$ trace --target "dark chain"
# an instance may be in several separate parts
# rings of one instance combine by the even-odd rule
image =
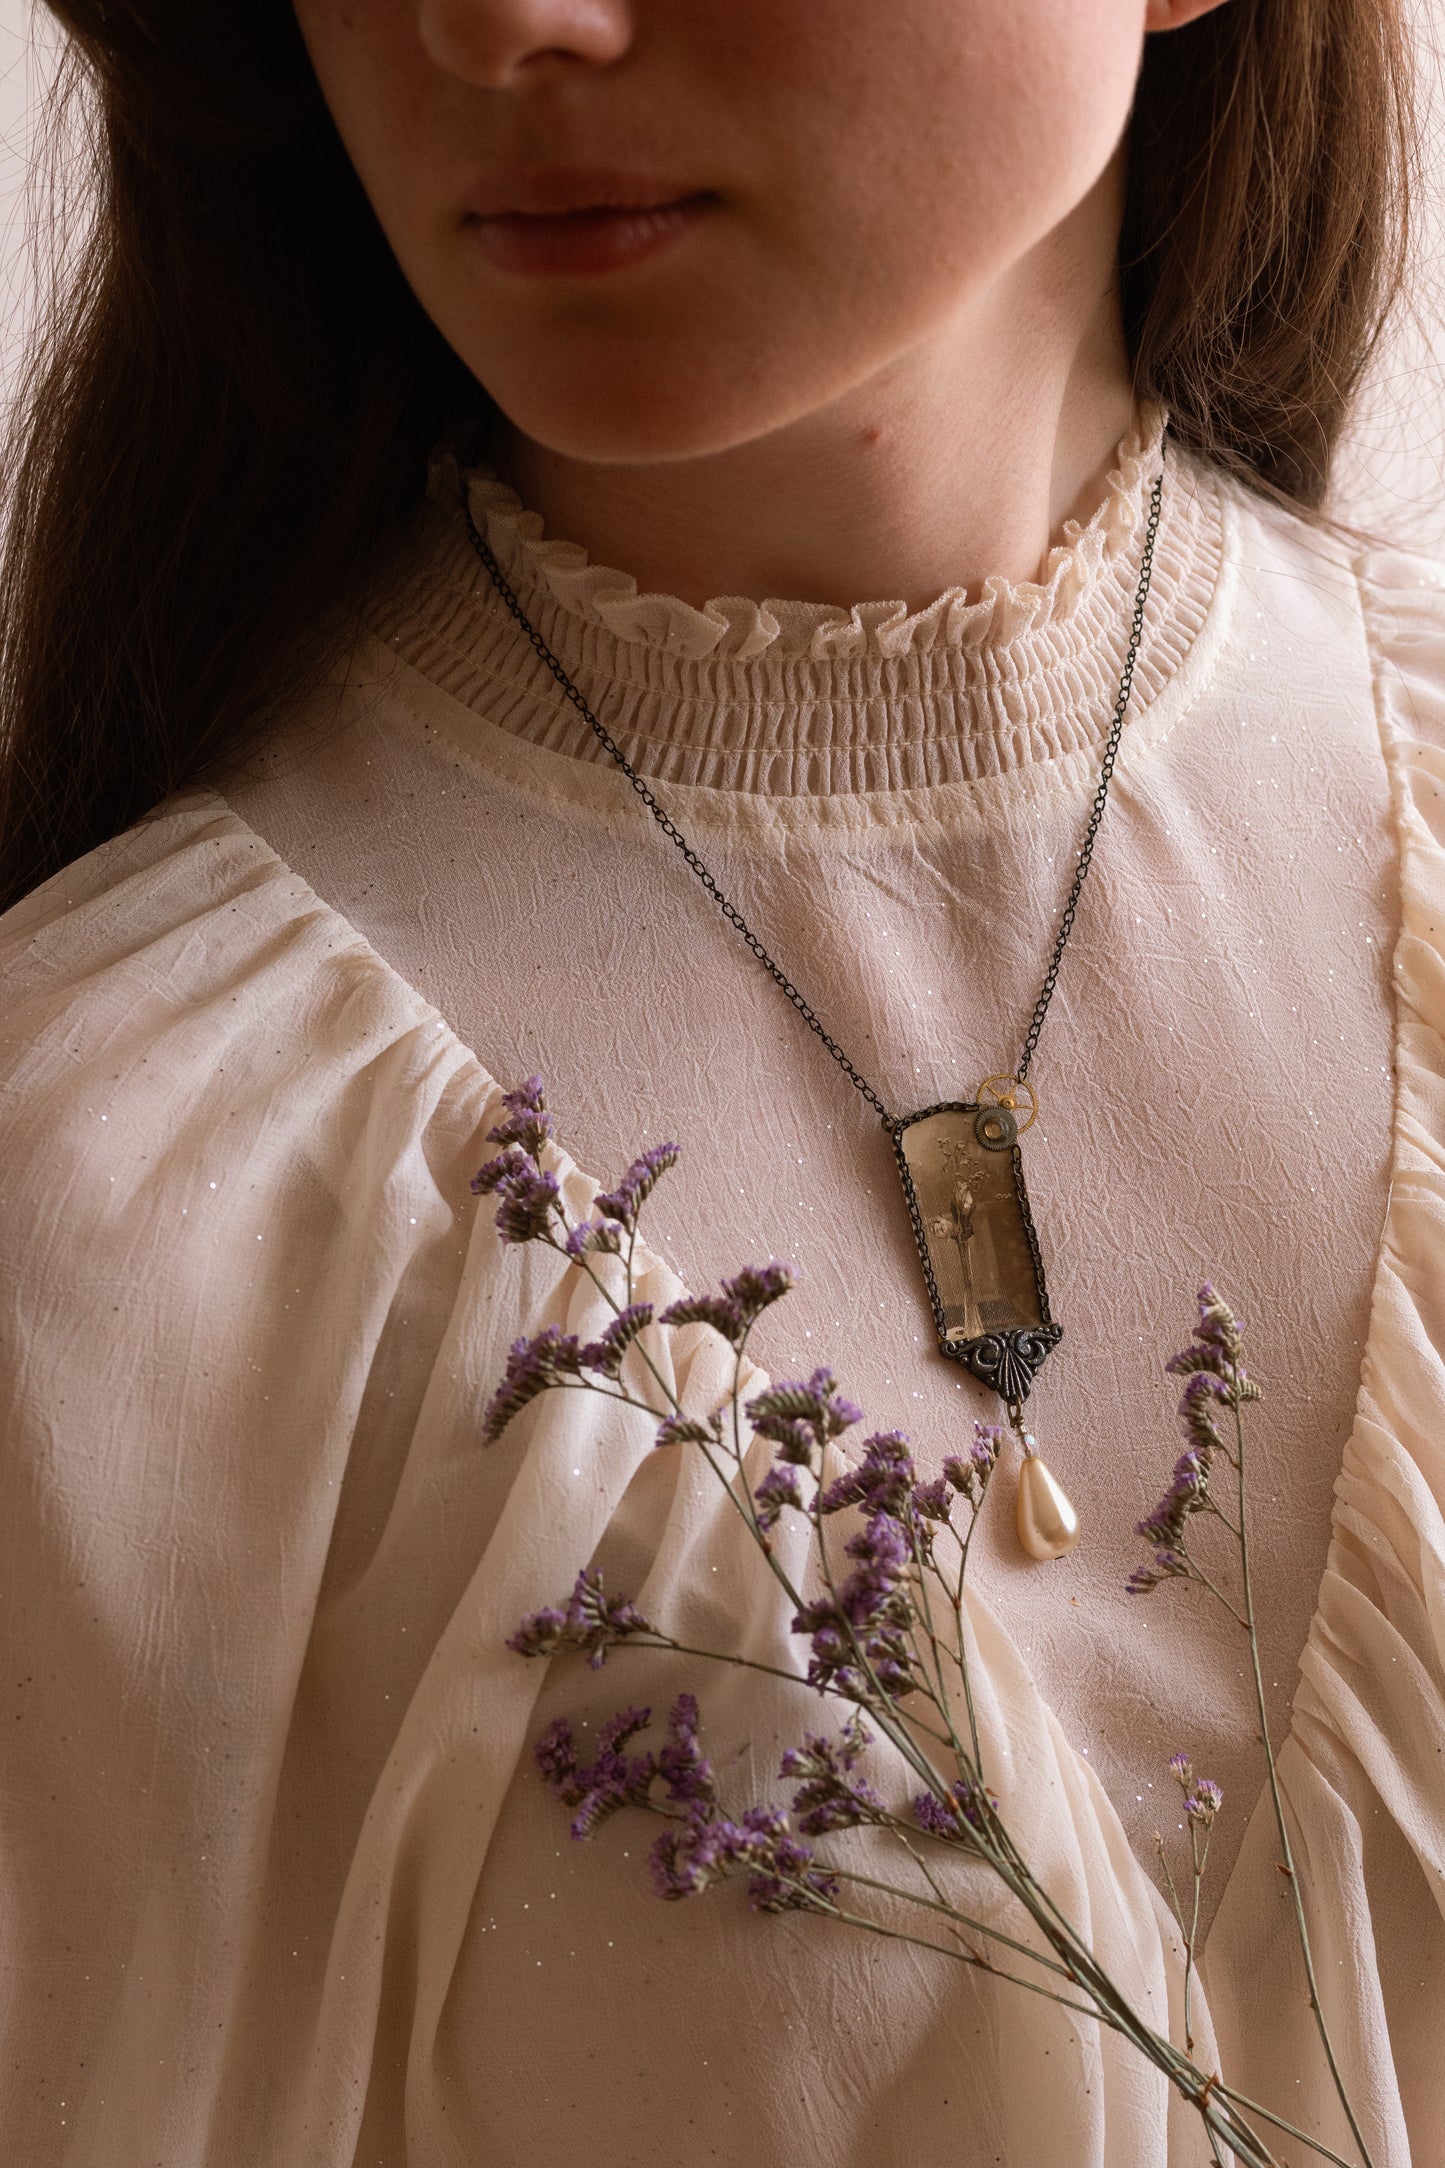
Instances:
[[[1061,958],[1072,929],[1082,886],[1090,864],[1114,768],[1124,717],[1130,698],[1152,572],[1153,554],[1160,512],[1163,470],[1153,483],[1139,582],[1133,610],[1130,637],[1115,710],[1097,787],[1079,855],[1079,861],[1038,1001],[1035,1006],[1015,1078],[1024,1082],[1056,984]]]
[[[898,1126],[880,1096],[825,1028],[809,1003],[781,968],[722,889],[710,870],[630,763],[526,615],[474,519],[464,484],[463,508],[471,539],[498,593],[537,654],[695,876],[825,1049],[891,1132]],[[1126,661],[1100,776],[1075,875],[1039,1000],[1036,1004],[1016,1077],[1024,1081],[1054,988],[1103,813],[1139,649],[1161,503],[1162,473],[1154,481],[1139,584],[1136,596]]]

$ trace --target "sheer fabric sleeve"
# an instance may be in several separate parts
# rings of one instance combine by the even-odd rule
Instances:
[[[1400,852],[1401,926],[1395,957],[1397,1061],[1393,1176],[1356,1417],[1337,1482],[1332,1544],[1279,1771],[1305,1890],[1320,1996],[1378,2168],[1437,2161],[1445,2124],[1445,2066],[1439,2053],[1445,2001],[1445,1212],[1445,566],[1384,551],[1365,556],[1357,571],[1383,750],[1391,771]],[[1324,2080],[1267,1801],[1261,1801],[1210,1938],[1203,1967],[1227,2068],[1244,2091],[1272,2103],[1307,2097],[1303,2126],[1352,2158],[1349,2132]]]

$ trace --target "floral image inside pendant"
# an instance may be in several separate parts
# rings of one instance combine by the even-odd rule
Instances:
[[[1061,1338],[1062,1328],[1050,1318],[1041,1258],[1024,1187],[1021,1154],[1012,1120],[999,1108],[964,1102],[925,1110],[896,1126],[894,1141],[942,1353],[964,1363],[1008,1402],[1022,1402],[1046,1353]]]

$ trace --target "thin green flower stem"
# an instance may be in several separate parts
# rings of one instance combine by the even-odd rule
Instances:
[[[658,1635],[654,1640],[644,1640],[640,1634],[629,1635],[615,1646],[624,1647],[639,1646],[716,1661],[751,1670],[791,1683],[813,1692],[802,1675],[733,1653],[706,1649],[682,1643],[666,1636]]]
[[[981,1784],[985,1782],[976,1712],[972,1688],[971,1671],[966,1654],[966,1639],[963,1620],[963,1593],[971,1545],[988,1488],[992,1469],[980,1485],[980,1494],[976,1504],[971,1500],[971,1517],[966,1535],[960,1539],[960,1560],[957,1589],[954,1605],[959,1631],[960,1667],[963,1681],[973,1755],[973,1763]]]
[[[1299,2140],[1334,2168],[1356,2168],[1356,2164],[1350,2162],[1282,2116],[1228,2085],[1221,2079],[1217,2079],[1214,2090],[1243,2110],[1258,2116],[1286,2134]]]
[[[574,1258],[552,1234],[545,1232],[536,1238],[564,1259],[567,1266],[579,1266],[616,1317],[621,1315],[625,1304],[620,1304],[605,1283],[593,1269],[585,1253]],[[675,1395],[638,1341],[631,1343],[642,1358],[669,1404],[670,1412],[679,1412],[679,1405]],[[559,1200],[553,1207],[565,1231],[572,1232],[564,1209]],[[626,1299],[630,1303],[632,1288],[630,1255],[624,1268],[626,1275]],[[649,1408],[648,1412],[660,1421],[661,1412]],[[617,1255],[621,1253],[608,1251],[600,1254]]]
[[[1200,1857],[1200,1836],[1196,1819],[1185,1810],[1185,1820],[1189,1825],[1189,1856],[1194,1862],[1194,1911],[1189,1916],[1189,1931],[1185,1937],[1185,2056],[1194,2054],[1194,2026],[1189,2019],[1189,1999],[1194,1989],[1194,1953],[1200,1930],[1200,1885],[1205,1878],[1205,1864]]]
[[[909,1721],[917,1724],[949,1750],[962,1767],[967,1767],[967,1755],[954,1725],[942,1679],[937,1640],[925,1622],[925,1632],[931,1646],[934,1670],[939,1682],[938,1690],[928,1681],[924,1656],[919,1644],[917,1629],[918,1611],[912,1607],[912,1622],[908,1630],[908,1640],[913,1664],[918,1674],[917,1692],[938,1712],[946,1728],[946,1733],[940,1733],[919,1719],[915,1711],[907,1711]]]
[[[738,1463],[743,1490],[740,1496],[728,1474],[715,1458],[709,1446],[701,1441],[693,1441],[707,1462],[710,1470],[731,1500],[766,1561],[770,1570],[796,1607],[801,1608],[802,1599],[789,1577],[774,1555],[766,1534],[758,1525],[755,1505],[746,1477]]]
[[[619,1303],[605,1283],[593,1269],[585,1253],[574,1260],[550,1234],[540,1238],[570,1263],[578,1264],[617,1317],[626,1305]],[[636,1352],[652,1376],[668,1405],[666,1412],[681,1413],[681,1406],[674,1391],[660,1373],[638,1336],[631,1344],[631,1350]],[[625,1266],[627,1303],[632,1300],[632,1248],[635,1244],[636,1231],[634,1227]],[[563,1225],[570,1232],[564,1211],[559,1202],[557,1209]],[[648,1412],[657,1420],[662,1420],[662,1414],[648,1407]]]
[[[1243,1630],[1250,1631],[1248,1618],[1238,1611],[1229,1599],[1202,1568],[1186,1547],[1180,1550],[1190,1567],[1190,1577],[1197,1579],[1231,1615]]]
[[[957,1734],[944,1678],[939,1638],[933,1623],[932,1609],[927,1586],[928,1573],[937,1571],[930,1554],[925,1564],[916,1527],[910,1527],[910,1544],[918,1570],[924,1626],[932,1653],[937,1692],[932,1696],[947,1727],[950,1743],[959,1762],[968,1767],[967,1752]],[[945,1643],[941,1645],[961,1672],[964,1668],[961,1659]],[[946,1584],[939,1573],[940,1584],[946,1594]]]
[[[1372,2158],[1351,2103],[1337,2061],[1319,1995],[1300,1886],[1289,1837],[1270,1738],[1254,1608],[1249,1552],[1244,1437],[1239,1393],[1238,1366],[1231,1362],[1234,1373],[1233,1411],[1236,1431],[1242,1582],[1260,1732],[1267,1766],[1269,1786],[1307,1981],[1310,2006],[1337,2095],[1361,2157],[1362,2168],[1373,2168]]]
[[[1205,1498],[1205,1508],[1224,1524],[1237,1541],[1239,1534],[1237,1526],[1211,1495]]]
[[[1082,1987],[1098,2002],[1102,2019],[1139,2049],[1197,2107],[1201,2106],[1190,2081],[1201,2077],[1196,2065],[1138,2018],[1107,1974],[1021,1860],[1004,1826],[996,1825],[1004,1862],[996,1870],[1025,1908]],[[1238,2146],[1238,2138],[1231,2136],[1231,2144]]]
[[[1075,1984],[1074,1977],[1067,1969],[1052,1958],[998,1929],[962,1912],[942,1898],[925,1898],[917,1893],[856,1871],[829,1864],[828,1871],[841,1879],[877,1890],[929,1910],[941,1912],[955,1924],[998,1942],[1056,1975]]]
[[[654,1638],[645,1641],[640,1631],[626,1636],[612,1645],[619,1648],[636,1646],[698,1657],[747,1669],[797,1685],[812,1694],[830,1695],[835,1699],[847,1702],[849,1697],[838,1694],[832,1689],[810,1686],[805,1676],[734,1653],[702,1648],[682,1643],[662,1634],[655,1628],[648,1628]],[[944,1736],[925,1724],[919,1726],[941,1745],[949,1744]],[[849,1703],[854,1707],[867,1705]]]
[[[897,1815],[888,1812],[883,1822],[903,1847],[933,1893],[933,1897],[938,1905],[956,1914],[956,1908],[951,1905],[925,1857],[913,1841],[914,1830]]]
[[[655,1420],[662,1420],[661,1412],[622,1389],[615,1390],[587,1379],[569,1379],[558,1377],[543,1387],[544,1391],[567,1390],[587,1392],[596,1397],[608,1398],[646,1413]]]
[[[734,1366],[729,1398],[731,1411],[733,1456],[750,1507],[756,1519],[756,1508],[746,1474],[741,1439],[740,1383],[742,1351],[747,1335],[745,1331],[741,1341],[734,1351]]]
[[[810,1893],[810,1908],[841,1923],[859,1927],[884,1938],[897,1940],[942,1956],[1025,1988],[1080,2016],[1097,2020],[1100,2014],[1088,2005],[1076,2003],[1038,1983],[994,1965],[980,1953],[955,1949],[946,1944],[935,1944],[925,1938],[911,1935],[902,1930],[889,1928]]]
[[[1132,2032],[1118,2021],[1116,2013],[1107,2003],[1094,2007],[1059,1995],[1043,1984],[994,1965],[980,1953],[961,1951],[892,1929],[809,1893],[809,1908],[835,1920],[942,1955],[1025,1989],[1076,2015],[1095,2020],[1132,2039]],[[1218,2081],[1205,2079],[1198,2095],[1179,2087],[1203,2120],[1212,2142],[1216,2135],[1224,2136],[1246,2168],[1280,2168],[1279,2162],[1260,2137],[1238,2118],[1231,2100],[1220,2098],[1225,2111],[1222,2123],[1215,2115],[1212,2097],[1222,2094]],[[1153,2034],[1149,2039],[1170,2053],[1171,2065],[1161,2064],[1156,2054],[1149,2057],[1167,2078],[1173,2067],[1180,2067],[1169,2044]],[[1202,2076],[1193,2065],[1182,2064],[1195,2077]]]
[[[1180,1929],[1181,1938],[1188,1941],[1184,1925],[1182,1904],[1162,1836],[1156,1833],[1156,1845],[1159,1859],[1168,1883],[1171,1905]]]
[[[992,1813],[985,1800],[982,1810],[988,1829],[993,1851],[1001,1863],[998,1868],[1001,1878],[1025,1906],[1067,1962],[1074,1962],[1076,1953],[1087,1969],[1096,1969],[1112,1990],[1112,1984],[1087,1947],[1081,1943],[1073,1924],[1042,1885],[1038,1883],[1021,1855],[1003,1821]],[[1054,1926],[1050,1926],[1045,1914],[1052,1915]]]

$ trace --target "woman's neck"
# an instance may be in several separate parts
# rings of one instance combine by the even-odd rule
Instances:
[[[1033,579],[1064,519],[1091,514],[1134,408],[1113,266],[1117,222],[1111,189],[1093,198],[945,327],[831,404],[753,440],[706,456],[636,464],[585,462],[551,451],[513,431],[497,449],[498,470],[554,534],[582,544],[592,559],[633,573],[642,589],[669,592],[699,606],[715,595],[771,597],[836,604],[887,598],[921,609],[949,586],[976,590],[988,575]]]

